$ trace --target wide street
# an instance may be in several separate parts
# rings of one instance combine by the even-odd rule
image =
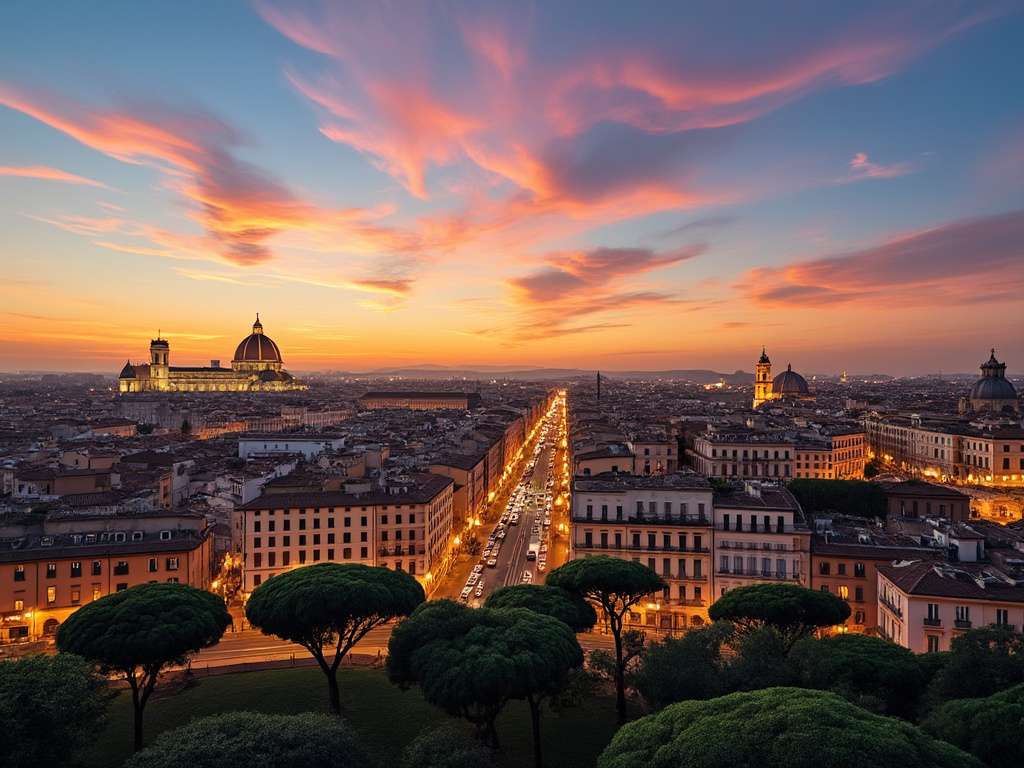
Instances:
[[[460,601],[467,586],[471,588],[465,599],[470,606],[479,607],[494,589],[525,582],[541,584],[547,572],[563,564],[568,557],[568,498],[565,466],[565,414],[562,401],[558,400],[546,417],[528,437],[519,460],[511,470],[508,488],[495,499],[478,533],[486,554],[481,556],[460,555],[453,569],[429,594],[430,599],[448,598]],[[235,629],[226,633],[218,645],[200,652],[193,660],[193,666],[220,666],[266,661],[300,659],[310,656],[301,646],[265,635],[246,626],[237,615]],[[354,648],[354,653],[369,655],[385,653],[392,628],[391,624],[372,629]],[[578,637],[584,650],[613,649],[610,635],[584,634]],[[527,557],[533,543],[535,558]],[[518,515],[518,522],[512,525],[513,515]]]

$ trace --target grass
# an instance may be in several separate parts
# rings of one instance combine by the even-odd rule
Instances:
[[[144,715],[144,741],[149,744],[159,733],[182,726],[194,718],[238,710],[283,714],[328,710],[326,682],[320,669],[308,668],[234,674],[202,679],[171,697],[150,699]],[[417,688],[404,692],[389,684],[383,671],[361,668],[339,670],[343,717],[369,751],[384,766],[398,765],[405,746],[425,728],[451,723],[471,733],[471,726],[426,703]],[[542,743],[546,765],[562,768],[591,768],[617,729],[613,699],[595,696],[561,716],[546,710],[542,716]],[[131,752],[131,695],[124,690],[114,699],[88,753],[84,757],[87,768],[120,768]],[[532,739],[528,707],[524,702],[512,701],[498,719],[497,726],[502,748],[498,761],[500,768],[532,767]]]

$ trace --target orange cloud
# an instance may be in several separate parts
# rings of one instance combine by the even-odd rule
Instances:
[[[304,226],[312,212],[310,205],[296,198],[287,188],[264,171],[234,157],[233,153],[243,142],[241,135],[227,124],[209,115],[139,102],[104,111],[91,109],[80,103],[33,89],[32,93],[0,83],[0,103],[31,116],[94,149],[123,162],[148,165],[162,172],[165,184],[190,201],[189,215],[204,228],[210,237],[208,245],[225,260],[240,265],[256,264],[271,257],[265,242],[281,231]]]
[[[768,309],[813,309],[848,304],[869,306],[934,307],[949,299],[960,303],[1018,301],[1024,293],[1024,273],[1021,269],[1021,244],[1024,240],[1024,210],[994,216],[948,223],[932,228],[903,234],[879,245],[850,253],[831,255],[787,264],[777,268],[758,268],[748,271],[735,287],[751,302]]]
[[[0,167],[0,176],[9,176],[50,180],[67,183],[87,185],[109,190],[112,188],[100,182],[53,168],[42,166],[16,167]]]

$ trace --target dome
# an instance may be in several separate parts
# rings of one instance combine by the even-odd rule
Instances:
[[[119,378],[123,379],[128,378],[137,378],[136,372],[134,368],[129,361],[127,361],[119,376]]]
[[[238,345],[232,362],[282,362],[280,351],[276,343],[263,334],[263,327],[257,314],[256,321],[253,326],[253,332]]]
[[[1001,377],[987,377],[978,380],[972,387],[968,399],[973,400],[1015,400],[1017,396],[1016,390],[1010,381]]]
[[[774,378],[772,385],[772,393],[774,397],[805,397],[810,394],[806,380],[802,376],[793,371],[790,364],[786,371]]]

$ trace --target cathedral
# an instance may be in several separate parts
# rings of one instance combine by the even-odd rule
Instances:
[[[961,398],[959,409],[960,413],[1020,413],[1020,408],[1017,393],[1012,383],[1005,378],[1006,364],[998,361],[992,348],[990,359],[981,365],[982,378],[976,381],[966,397]]]
[[[119,375],[119,388],[121,393],[145,392],[279,391],[302,389],[307,387],[284,369],[280,349],[264,332],[258,313],[251,334],[238,344],[230,369],[220,367],[219,360],[213,360],[211,367],[169,367],[169,341],[158,337],[150,342],[150,363],[133,365],[128,361]]]
[[[799,374],[793,371],[790,364],[786,371],[771,379],[771,362],[763,347],[761,357],[756,365],[755,386],[753,408],[756,409],[765,402],[787,398],[802,400],[813,400],[813,396],[810,392],[806,380]]]

